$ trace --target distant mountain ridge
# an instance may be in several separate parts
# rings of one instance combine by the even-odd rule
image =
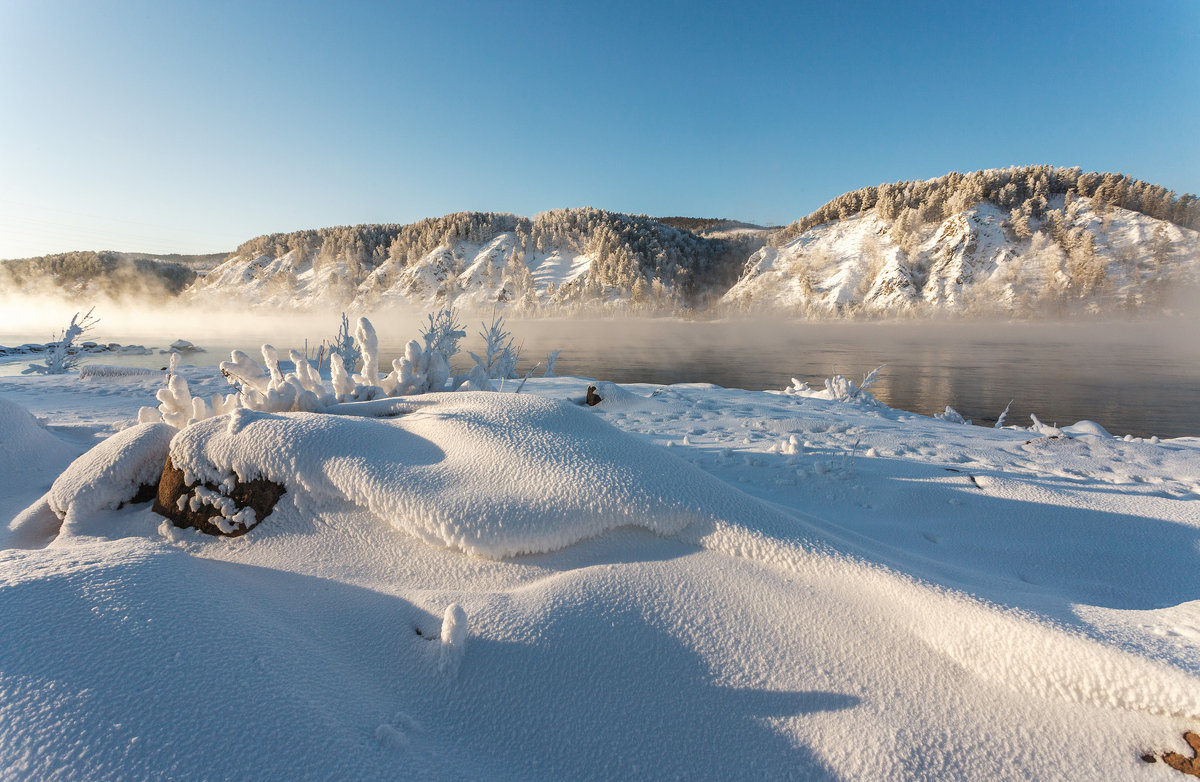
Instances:
[[[150,257],[116,253],[68,254],[0,263],[0,291],[25,288],[41,274],[78,299],[145,278],[142,288],[193,302],[219,300],[294,309],[334,307],[362,311],[391,306],[490,308],[497,305],[528,314],[633,312],[725,314],[770,311],[798,317],[885,317],[945,313],[1038,317],[1073,312],[1104,313],[1168,307],[1177,291],[1200,284],[1200,199],[1122,175],[1044,166],[953,173],[935,179],[879,185],[848,192],[784,228],[769,228],[727,219],[631,215],[590,208],[552,210],[529,218],[510,214],[463,212],[406,224],[344,226],[256,236],[209,269],[213,256]]]
[[[0,292],[51,292],[82,300],[102,296],[117,300],[132,299],[148,296],[169,297],[178,295],[197,278],[197,268],[205,268],[223,258],[223,254],[203,255],[157,255],[108,251],[78,251],[0,262]]]

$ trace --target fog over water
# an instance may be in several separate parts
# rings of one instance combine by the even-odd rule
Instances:
[[[1083,419],[1095,420],[1115,434],[1200,437],[1200,318],[1178,317],[1165,320],[1125,322],[1084,320],[1064,323],[954,321],[802,322],[780,320],[688,321],[665,319],[506,319],[506,324],[522,348],[521,372],[561,348],[556,373],[629,383],[703,382],[756,390],[786,388],[794,377],[820,388],[823,379],[837,372],[857,381],[876,366],[887,364],[872,392],[889,406],[930,416],[950,405],[978,424],[990,425],[1011,400],[1008,424],[1028,425],[1031,411],[1046,423],[1068,424]],[[89,337],[95,341],[163,347],[182,337],[208,350],[185,358],[185,363],[217,364],[235,347],[258,357],[261,343],[303,350],[306,338],[311,352],[337,332],[339,313],[297,314],[171,310],[153,312],[127,307],[96,308],[102,322]],[[74,312],[60,304],[26,302],[19,306],[6,304],[0,324],[0,345],[50,341]],[[425,315],[415,310],[369,314],[379,336],[384,368],[417,336]],[[454,364],[465,371],[470,362],[465,350],[480,351],[480,316],[462,316],[468,335]],[[166,357],[154,356],[97,356],[96,363],[162,366]],[[0,363],[0,374],[16,374],[26,361]]]

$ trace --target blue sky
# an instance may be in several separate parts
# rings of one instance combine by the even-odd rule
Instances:
[[[1200,192],[1200,3],[807,3],[319,3],[3,0],[0,17],[0,258],[88,248],[180,253],[226,251],[257,234],[341,224],[408,221],[464,209],[531,214],[554,207],[585,206],[658,215],[721,216],[779,225],[803,216],[834,196],[865,185],[1001,166],[1041,163],[1120,171],[1183,192]]]

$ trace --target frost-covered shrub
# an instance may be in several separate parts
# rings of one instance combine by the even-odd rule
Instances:
[[[45,360],[42,364],[29,364],[22,374],[64,374],[78,367],[79,357],[78,352],[72,350],[75,340],[80,336],[92,330],[100,319],[93,317],[93,307],[81,319],[78,312],[74,314],[68,326]]]
[[[143,367],[136,367],[92,364],[79,367],[79,375],[81,380],[94,380],[112,378],[145,377],[162,375],[160,370]]]
[[[421,331],[424,346],[414,339],[406,345],[405,354],[401,359],[393,360],[393,372],[383,379],[383,389],[392,396],[413,394],[444,390],[451,379],[450,358],[458,352],[458,341],[465,336],[465,332],[457,321],[453,308],[446,308],[435,314],[428,314],[428,326]]]
[[[562,351],[556,349],[549,354],[545,363],[545,370],[543,374],[544,377],[555,377],[555,366],[559,356]]]
[[[351,334],[348,319],[344,311],[341,315],[341,322],[339,330],[330,344],[331,360],[332,354],[336,354],[347,374],[353,372],[355,362],[359,357],[356,351],[354,338]]]
[[[504,329],[504,319],[494,314],[490,325],[482,324],[483,330],[479,333],[485,344],[485,354],[482,358],[474,353],[468,353],[488,380],[497,379],[501,380],[516,377],[516,367],[520,354],[520,348],[514,346],[512,334]]]
[[[853,381],[839,374],[824,380],[824,389],[811,389],[805,382],[796,378],[792,378],[792,386],[784,390],[783,394],[859,404],[866,406],[884,406],[867,390],[876,383],[880,372],[887,365],[881,365],[865,375],[861,384],[857,384]]]
[[[323,412],[337,403],[370,401],[375,399],[445,390],[451,382],[449,356],[457,352],[457,342],[466,334],[457,323],[451,309],[429,316],[429,327],[421,332],[425,345],[413,340],[407,344],[404,357],[392,362],[393,371],[381,378],[378,367],[378,337],[368,318],[359,318],[353,337],[353,354],[362,358],[360,372],[352,374],[336,349],[330,353],[330,381],[326,382],[308,359],[294,349],[288,353],[295,370],[286,373],[281,370],[276,348],[263,344],[261,365],[242,351],[232,351],[230,360],[220,363],[221,373],[238,392],[227,395],[216,394],[209,400],[192,397],[185,379],[176,372],[177,355],[173,355],[166,387],[157,392],[158,408],[143,407],[139,412],[139,423],[163,421],[178,429],[207,418],[241,409],[263,412]]]
[[[999,416],[994,426],[995,429],[1001,429],[1003,428],[1008,414],[1011,408],[1012,400],[1010,401],[1004,410]]]

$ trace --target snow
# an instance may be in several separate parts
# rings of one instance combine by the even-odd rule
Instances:
[[[675,533],[694,522],[710,520],[717,514],[740,519],[744,502],[737,491],[692,465],[615,428],[580,407],[542,396],[475,392],[425,394],[387,407],[389,418],[375,418],[307,413],[270,414],[245,411],[192,424],[171,442],[171,459],[188,480],[220,484],[233,474],[240,482],[263,478],[283,485],[314,513],[348,501],[416,537],[470,554],[495,558],[557,550],[619,526],[637,525],[661,534]]]
[[[56,475],[63,470],[78,453],[79,449],[64,442],[38,423],[28,410],[4,395],[0,395],[0,490],[0,545],[4,545],[4,524],[40,495],[49,489]]]
[[[1092,421],[992,429],[937,420],[826,391],[749,392],[701,384],[619,386],[576,377],[531,378],[520,393],[458,392],[339,404],[327,414],[241,411],[174,428],[133,422],[164,381],[150,376],[5,378],[0,395],[0,546],[0,777],[11,778],[889,778],[1131,778],[1160,771],[1141,755],[1189,751],[1181,736],[1200,721],[1200,436],[1153,441],[1111,435]],[[191,478],[268,477],[288,486],[274,511],[242,538],[216,538],[173,526],[129,498],[167,450]],[[228,388],[215,368],[180,368],[198,399]],[[582,404],[588,384],[604,399],[594,408]]]
[[[132,426],[108,438],[74,461],[54,482],[48,496],[49,507],[69,525],[74,518],[85,517],[96,510],[108,508],[115,509],[136,495],[140,487],[155,484],[162,471],[168,449],[175,430],[165,423],[144,423]]]
[[[742,277],[722,298],[725,303],[751,312],[771,308],[829,315],[844,307],[858,307],[869,313],[1003,312],[1044,316],[1046,295],[1063,279],[1048,279],[1047,260],[1037,255],[1030,239],[1016,239],[1009,227],[1009,215],[989,202],[980,202],[941,221],[913,229],[916,242],[907,250],[897,243],[895,222],[882,218],[873,210],[811,228],[780,247],[764,247],[751,256]],[[1065,230],[1082,229],[1094,235],[1096,256],[1105,272],[1107,302],[1096,306],[1140,307],[1151,294],[1145,281],[1152,276],[1170,278],[1180,285],[1195,281],[1195,265],[1189,261],[1200,248],[1200,233],[1118,207],[1106,207],[1103,218],[1090,199],[1078,197],[1065,212]],[[1159,269],[1154,262],[1151,237],[1159,227],[1178,250],[1178,256]],[[1065,209],[1062,195],[1050,198],[1050,209]]]
[[[505,232],[484,243],[461,240],[443,244],[403,266],[387,259],[372,271],[358,288],[347,291],[348,268],[341,261],[316,270],[311,263],[300,263],[294,251],[277,258],[267,255],[233,256],[215,268],[184,296],[197,300],[243,301],[258,306],[291,309],[311,309],[323,305],[376,310],[399,306],[441,306],[448,303],[467,310],[489,313],[502,289],[507,260],[519,243],[516,233]],[[585,253],[571,248],[554,248],[541,252],[531,252],[524,260],[540,296],[551,286],[558,288],[587,274],[594,259]]]

